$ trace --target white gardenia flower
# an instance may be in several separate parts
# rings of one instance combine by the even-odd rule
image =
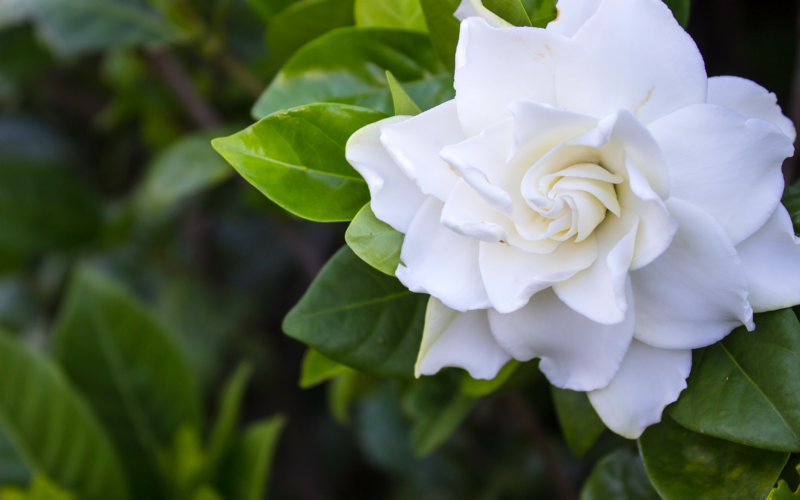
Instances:
[[[446,365],[464,368],[475,378],[492,379],[507,361],[541,358],[540,368],[555,387],[587,392],[591,402],[608,427],[626,437],[637,438],[685,388],[691,365],[691,350],[715,343],[742,324],[753,330],[753,313],[800,304],[800,249],[789,214],[780,202],[783,190],[782,161],[793,154],[794,127],[777,106],[775,96],[751,81],[732,77],[708,78],[698,49],[661,0],[559,0],[559,17],[545,29],[500,26],[481,17],[467,17],[462,23],[456,56],[455,99],[414,117],[395,116],[358,130],[347,143],[347,158],[368,182],[375,215],[405,235],[397,276],[411,291],[431,294],[416,375],[433,375]]]

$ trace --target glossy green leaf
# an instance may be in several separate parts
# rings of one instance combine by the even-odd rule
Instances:
[[[140,199],[140,208],[149,214],[159,213],[167,210],[186,198],[219,184],[231,177],[234,172],[228,163],[212,149],[211,140],[218,136],[234,132],[228,128],[202,132],[186,136],[160,154],[149,167],[141,186]]]
[[[460,29],[460,21],[453,15],[460,4],[460,0],[420,0],[430,35],[431,41],[440,60],[452,74],[455,68],[455,55]]]
[[[313,40],[334,29],[354,24],[354,0],[302,0],[290,5],[270,19],[267,34],[267,41],[270,49],[274,54],[283,59],[288,58],[299,49]],[[304,102],[284,106],[255,117],[259,118],[278,110],[310,103]]]
[[[253,372],[253,365],[248,362],[241,362],[236,371],[226,383],[220,402],[217,419],[210,437],[207,466],[213,475],[223,457],[233,444],[236,433],[246,388]]]
[[[365,181],[345,159],[345,145],[351,134],[366,125],[387,117],[384,113],[362,108],[338,104],[315,104],[273,114],[237,134],[212,141],[214,148],[232,164],[241,175],[275,203],[298,216],[321,222],[350,221],[369,200],[369,192]]]
[[[796,492],[792,492],[790,487],[785,480],[782,479],[778,481],[777,486],[772,490],[766,500],[800,500],[800,487]],[[798,465],[796,469],[799,475],[800,473],[800,465]]]
[[[130,474],[137,479],[133,485],[137,498],[158,498],[159,482],[154,466],[156,449],[169,447],[173,441],[173,435],[181,425],[202,429],[199,397],[190,368],[171,336],[135,298],[113,281],[85,267],[78,271],[69,287],[66,300],[54,331],[54,344],[57,358],[70,380],[88,401],[110,432]]]
[[[348,422],[350,417],[350,410],[353,404],[372,389],[376,384],[376,379],[368,375],[351,370],[350,373],[336,377],[328,387],[327,397],[329,410],[334,419],[340,423],[344,424]]]
[[[400,256],[404,235],[377,218],[371,210],[370,204],[366,204],[358,213],[349,226],[345,235],[345,239],[349,247],[363,260],[375,268],[388,275],[393,276],[397,268],[401,263]]]
[[[35,16],[47,40],[54,50],[65,55],[73,55],[90,51],[127,46],[161,43],[179,38],[181,34],[165,19],[155,11],[141,2],[133,0],[28,0],[34,2],[37,8]]]
[[[427,35],[417,32],[379,28],[345,28],[328,33],[305,46],[290,59],[256,103],[251,114],[257,119],[283,109],[318,102],[335,102],[362,106],[391,114],[393,110],[393,102],[385,71],[390,70],[417,104],[426,110],[453,97],[452,75],[446,72],[438,60]]]
[[[8,336],[0,333],[0,424],[17,451],[32,472],[48,476],[61,486],[91,500],[129,500],[127,483],[118,457],[105,430],[86,404],[73,389],[60,370],[51,362],[40,355],[30,351]]]
[[[557,15],[557,11],[556,6],[557,0],[525,0],[527,11],[533,27],[545,28],[550,22],[556,19]]]
[[[0,247],[14,250],[34,252],[72,248],[87,242],[97,235],[102,221],[98,197],[65,168],[51,166],[16,158],[3,158],[0,162]]]
[[[690,10],[691,4],[691,0],[664,0],[666,4],[670,7],[675,17],[684,28],[688,27]]]
[[[671,414],[677,422],[691,430],[753,446],[778,451],[800,451],[800,324],[791,309],[755,315],[756,330],[752,333],[741,327],[716,344],[694,352],[693,366],[687,388],[681,395]]]
[[[531,26],[531,21],[523,5],[520,0],[483,0],[483,5],[488,9],[506,21],[515,26]]]
[[[301,371],[301,377],[299,382],[299,386],[304,389],[313,387],[330,379],[355,372],[350,368],[340,364],[326,357],[314,349],[310,347],[306,352],[303,361]]]
[[[387,1],[365,0],[355,0],[355,13],[356,25],[360,27],[376,27],[406,29],[427,32],[427,27],[419,0],[395,0]]]
[[[577,457],[583,456],[594,444],[604,431],[606,427],[592,406],[585,392],[579,392],[561,389],[551,386],[552,394],[559,423],[570,450]]]
[[[782,202],[791,216],[796,233],[800,233],[800,185],[786,186],[783,196]]]
[[[267,489],[270,469],[281,432],[286,423],[286,419],[280,415],[252,425],[243,433],[235,447],[229,453],[218,480],[218,491],[227,500],[262,500]]]
[[[520,362],[513,359],[503,366],[494,379],[489,380],[477,379],[472,378],[468,372],[464,372],[460,384],[460,390],[462,394],[472,397],[482,397],[494,393],[504,385],[515,372],[520,365]]]
[[[39,475],[34,479],[25,491],[19,488],[4,488],[0,487],[0,497],[4,500],[75,500],[75,497],[58,486],[44,476]]]
[[[765,498],[777,479],[789,457],[788,453],[767,451],[696,433],[682,427],[665,414],[660,424],[650,426],[638,441],[647,474],[655,488],[665,500],[749,500]]]
[[[394,114],[397,116],[403,115],[410,116],[414,116],[422,112],[419,107],[407,93],[399,82],[390,71],[386,70],[386,75],[389,85],[394,105]]]
[[[645,471],[641,458],[627,449],[618,449],[598,462],[584,485],[580,495],[580,500],[661,500],[661,498],[650,483]]]
[[[413,377],[413,369],[421,340],[423,323],[428,296],[410,292],[395,278],[387,276],[363,262],[346,245],[334,255],[319,274],[300,301],[285,318],[283,328],[288,335],[314,348],[327,357],[362,372],[382,377]]]

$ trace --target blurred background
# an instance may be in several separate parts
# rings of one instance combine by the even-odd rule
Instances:
[[[235,132],[251,124],[250,108],[284,62],[303,44],[326,31],[354,23],[352,0],[300,0],[329,6],[300,30],[292,28],[293,0],[195,0],[105,1],[130,10],[102,13],[107,22],[71,18],[58,10],[57,1],[44,0],[35,16],[28,11],[28,0],[0,0],[0,326],[48,357],[55,349],[51,331],[64,311],[68,290],[80,268],[96,269],[134,295],[172,338],[189,364],[208,423],[220,410],[219,398],[227,380],[242,361],[250,361],[254,372],[245,392],[241,414],[242,426],[282,413],[287,423],[276,450],[267,494],[270,499],[574,499],[595,462],[617,446],[636,448],[608,432],[580,459],[572,457],[559,428],[549,385],[531,368],[494,397],[480,399],[462,426],[436,452],[419,459],[408,441],[415,422],[446,384],[408,390],[407,382],[341,378],[303,390],[298,385],[305,346],[283,335],[280,322],[327,260],[344,243],[345,224],[316,224],[288,215],[248,184],[209,146],[210,139]],[[710,76],[731,74],[749,78],[775,92],[786,114],[800,119],[800,91],[796,62],[798,3],[794,0],[698,0],[693,2],[688,30],[698,44]],[[0,449],[0,475],[5,482],[26,483],[30,478],[6,442]],[[148,41],[163,39],[170,42],[144,45],[128,24],[136,16],[147,16]],[[786,176],[795,180],[798,171],[789,159]],[[90,0],[61,0],[89,5]]]

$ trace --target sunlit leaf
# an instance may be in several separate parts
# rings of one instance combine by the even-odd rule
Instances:
[[[356,25],[360,27],[377,27],[406,29],[427,32],[425,20],[419,0],[396,0],[386,1],[364,0],[355,0],[355,13]]]
[[[388,69],[386,73],[387,80],[389,84],[394,106],[394,114],[397,116],[401,115],[412,116],[419,114],[421,110],[403,88],[399,81],[394,76]]]

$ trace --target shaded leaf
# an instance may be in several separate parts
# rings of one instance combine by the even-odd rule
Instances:
[[[352,25],[354,21],[354,0],[302,0],[292,4],[277,14],[270,17],[267,35],[267,41],[270,49],[274,54],[283,59],[287,58],[309,42],[336,28]],[[300,103],[287,105],[256,117],[260,118],[278,110],[311,102]]]
[[[370,204],[366,204],[358,213],[349,226],[345,235],[345,239],[349,247],[363,260],[375,268],[388,275],[393,276],[397,268],[401,263],[400,254],[405,235],[377,218],[371,210]]]
[[[30,351],[8,336],[0,333],[0,408],[0,419],[4,431],[25,463],[33,473],[46,475],[61,486],[91,500],[129,500],[128,487],[117,455],[106,432],[86,404],[76,393],[58,368],[42,356]]]
[[[213,476],[216,471],[220,462],[234,442],[246,388],[253,372],[253,367],[251,363],[245,361],[240,363],[236,371],[227,382],[221,398],[216,422],[212,431],[210,439],[207,466]]]
[[[661,498],[650,483],[645,471],[641,458],[633,453],[625,449],[618,449],[598,462],[586,482],[580,494],[580,500],[660,500]]]
[[[355,402],[370,391],[375,385],[376,379],[367,375],[357,372],[351,370],[351,372],[337,377],[329,384],[327,393],[329,410],[334,418],[340,423],[344,424],[348,422],[350,417],[350,409]]]
[[[321,222],[350,221],[369,200],[369,192],[365,181],[345,158],[345,144],[352,133],[366,125],[387,117],[384,113],[362,108],[338,104],[315,104],[272,114],[245,130],[229,137],[215,139],[212,143],[215,149],[231,163],[241,175],[275,203],[298,216]]]
[[[21,484],[27,484],[31,479],[31,474],[27,467],[5,434],[0,425],[0,485]]]
[[[447,73],[439,62],[427,35],[417,32],[379,28],[345,28],[328,33],[305,46],[290,59],[256,103],[252,112],[254,118],[258,119],[283,109],[318,102],[335,102],[367,107],[389,114],[393,112],[393,102],[385,71],[389,70],[403,84],[406,91],[422,109],[427,109],[454,97],[452,75]]]
[[[59,487],[44,476],[39,475],[33,480],[26,490],[12,487],[8,488],[4,488],[0,487],[0,496],[5,500],[74,500],[74,496],[68,493]]]
[[[299,384],[301,388],[306,389],[317,385],[330,379],[353,373],[355,371],[348,367],[331,360],[312,348],[308,348],[303,359]]]
[[[226,500],[212,488],[208,486],[204,486],[198,489],[192,500]]]
[[[264,494],[267,489],[270,469],[281,432],[287,422],[283,416],[277,416],[252,425],[244,432],[228,455],[223,467],[217,484],[219,493],[227,500],[260,500],[264,498]]]
[[[661,423],[649,427],[638,441],[647,474],[656,490],[665,500],[749,500],[766,497],[777,479],[789,457],[788,453],[767,451],[696,433],[682,427],[665,414]]]
[[[366,264],[345,246],[334,255],[319,274],[300,301],[285,318],[283,328],[287,335],[307,344],[329,358],[359,371],[382,377],[413,377],[413,369],[421,340],[422,329],[428,296],[410,292],[395,278],[389,277]]]
[[[664,0],[672,11],[675,17],[684,28],[688,28],[690,10],[691,4],[691,0]]]
[[[576,457],[581,457],[590,449],[605,430],[606,426],[597,414],[590,402],[585,392],[579,392],[561,389],[551,386],[554,403],[560,426],[570,449]]]
[[[672,416],[678,423],[691,430],[752,446],[779,451],[800,451],[800,324],[791,309],[755,315],[756,330],[750,333],[742,326],[718,343],[693,353],[693,366],[687,388],[681,395],[673,409]]]
[[[472,397],[482,397],[493,393],[503,386],[515,372],[520,365],[520,362],[512,359],[502,367],[494,379],[489,380],[479,379],[475,379],[470,376],[468,372],[463,373],[460,385],[460,390],[462,394]]]
[[[386,75],[392,96],[394,107],[394,114],[397,116],[402,115],[413,116],[422,112],[418,105],[408,95],[399,82],[390,71],[386,70]]]
[[[181,425],[202,429],[199,397],[190,368],[172,338],[144,307],[124,289],[109,279],[87,268],[80,268],[69,287],[66,300],[54,331],[54,342],[57,359],[72,382],[85,397],[108,429],[121,453],[131,477],[137,478],[134,484],[138,498],[154,498],[160,490],[157,472],[154,467],[156,449],[171,447],[175,433]]]
[[[427,32],[427,27],[419,0],[394,0],[390,1],[356,0],[355,5],[355,13],[356,25],[360,27],[376,27],[406,29],[418,31]]]
[[[796,233],[800,232],[800,185],[786,186],[783,196],[782,202],[787,209],[791,216]]]
[[[454,14],[460,4],[460,0],[420,0],[430,35],[431,41],[440,60],[450,72],[454,74],[455,64],[455,55],[460,29],[460,23]]]

